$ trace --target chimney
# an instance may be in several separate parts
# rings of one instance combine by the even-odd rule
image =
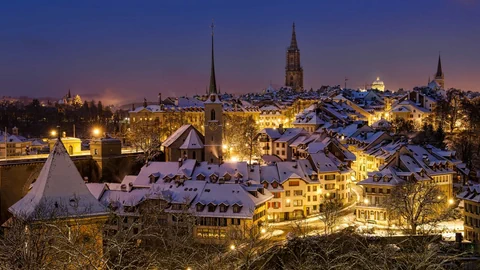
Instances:
[[[183,158],[179,158],[178,160],[178,164],[180,168],[183,164]]]
[[[159,105],[162,105],[163,101],[162,103],[162,94],[160,93],[158,93],[158,99]]]
[[[65,138],[66,138],[66,132],[64,130],[62,133],[62,137]]]
[[[121,190],[124,191],[128,190],[127,189],[125,184],[122,184],[121,186]]]
[[[12,128],[12,132],[13,134],[18,136],[19,134],[18,129],[16,126]]]
[[[131,110],[134,111],[135,109],[135,104],[133,102],[132,105]]]

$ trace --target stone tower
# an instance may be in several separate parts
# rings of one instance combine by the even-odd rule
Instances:
[[[292,30],[292,34],[291,43],[287,50],[286,57],[286,66],[285,85],[297,91],[303,90],[303,69],[300,63],[300,51],[297,44],[295,28],[295,23],[293,23]]]
[[[204,113],[205,117],[205,128],[204,126],[205,134],[205,142],[204,146],[205,156],[205,161],[212,163],[218,164],[222,162],[223,154],[222,155],[223,120],[223,105],[218,95],[215,76],[214,59],[214,32],[213,30],[214,26],[213,21],[211,26],[212,30],[212,41],[211,64],[211,72],[208,96],[208,98],[205,102],[205,109]]]
[[[441,58],[439,54],[437,69],[437,72],[435,73],[435,77],[434,79],[440,87],[440,89],[444,89],[445,85],[444,80],[444,74],[442,70],[441,62]]]

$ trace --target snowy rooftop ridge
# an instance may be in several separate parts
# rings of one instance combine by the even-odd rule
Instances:
[[[100,204],[88,189],[81,176],[68,154],[60,139],[55,144],[37,179],[32,188],[25,196],[9,208],[9,212],[20,218],[36,220],[40,220],[80,216],[107,215],[108,211],[104,206]]]

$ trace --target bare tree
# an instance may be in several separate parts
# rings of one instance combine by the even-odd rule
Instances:
[[[463,252],[455,248],[454,244],[442,243],[438,237],[418,237],[396,238],[394,244],[378,239],[363,236],[345,230],[338,233],[295,238],[282,245],[273,246],[252,264],[251,269],[298,269],[302,270],[319,269],[451,269],[452,264],[460,265]]]
[[[324,224],[324,228],[325,234],[331,233],[334,227],[337,223],[339,217],[339,213],[341,209],[342,204],[341,203],[338,199],[334,198],[327,198],[323,204],[323,208],[320,215],[319,214],[319,218]]]
[[[256,139],[258,132],[258,127],[252,116],[238,115],[225,115],[224,132],[224,140],[225,144],[228,148],[223,152],[226,159],[236,156],[241,160],[248,160],[251,164],[253,156],[258,156],[258,142]]]
[[[434,184],[426,182],[407,182],[392,189],[391,195],[387,198],[386,203],[387,210],[391,219],[398,220],[400,221],[400,226],[404,221],[406,224],[405,230],[412,235],[416,235],[419,226],[430,225],[431,228],[452,213],[452,208],[448,207],[447,199],[444,193]]]
[[[159,127],[155,125],[150,125],[138,124],[133,127],[133,129],[127,132],[127,139],[136,150],[144,153],[138,157],[143,164],[148,165],[148,162],[154,160],[160,153],[160,148],[161,144]]]

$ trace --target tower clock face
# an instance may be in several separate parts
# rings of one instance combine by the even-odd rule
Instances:
[[[214,131],[217,130],[218,126],[218,123],[216,122],[209,122],[208,127],[209,125],[210,130]]]

